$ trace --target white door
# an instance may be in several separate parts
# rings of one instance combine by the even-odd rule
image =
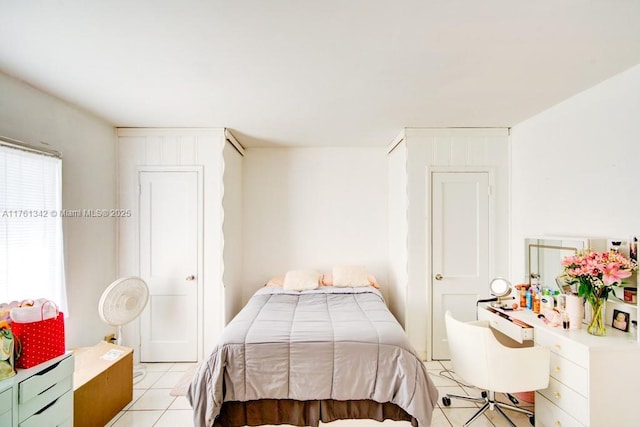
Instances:
[[[476,301],[480,298],[489,296],[489,185],[489,177],[487,172],[432,172],[431,234],[432,238],[432,311],[432,347],[432,358],[436,360],[450,359],[444,321],[445,310],[450,310],[455,318],[464,321],[476,320]]]
[[[199,204],[198,171],[139,171],[140,195],[140,219],[139,230],[140,274],[150,287],[150,300],[140,319],[141,346],[140,357],[141,362],[158,362],[197,361],[198,314],[199,226],[201,219]]]

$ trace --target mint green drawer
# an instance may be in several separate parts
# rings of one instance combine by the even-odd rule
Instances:
[[[19,391],[18,398],[20,404],[26,402],[35,397],[40,395],[46,390],[67,377],[73,377],[74,363],[73,357],[68,357],[64,359],[23,381],[19,385]]]
[[[20,423],[18,427],[38,427],[53,426],[68,425],[73,416],[73,391],[71,389],[50,404]]]
[[[68,392],[73,393],[72,386],[72,376],[68,376],[52,386],[48,389],[40,394],[23,403],[19,403],[18,410],[19,422],[29,419],[35,414],[41,414],[44,408],[48,408],[50,406],[63,395]],[[56,426],[58,424],[42,424],[42,426],[47,425],[52,425]]]
[[[12,412],[13,411],[9,410],[0,415],[0,426],[11,426],[12,424]]]
[[[0,414],[2,414],[8,411],[11,413],[13,396],[12,393],[13,390],[10,388],[0,393]],[[0,427],[6,424],[0,422]],[[2,419],[0,415],[0,420]]]

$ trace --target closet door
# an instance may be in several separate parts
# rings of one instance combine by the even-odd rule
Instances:
[[[198,358],[198,302],[199,242],[202,217],[201,212],[201,190],[199,172],[194,170],[139,171],[140,195],[140,218],[139,231],[141,276],[147,283],[150,289],[150,300],[141,317],[141,362],[195,362]]]
[[[436,360],[449,359],[449,352],[444,319],[444,313],[450,309],[455,318],[465,321],[476,320],[476,302],[480,297],[489,297],[489,265],[490,259],[489,246],[489,172],[432,172],[432,204],[431,208],[432,252],[432,331],[431,335],[433,352],[432,358]]]

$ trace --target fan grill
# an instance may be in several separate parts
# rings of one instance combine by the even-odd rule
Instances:
[[[149,293],[147,285],[141,278],[135,277],[125,277],[111,284],[104,292],[101,297],[99,304],[99,313],[103,321],[112,326],[120,326],[131,322],[141,314],[147,304]]]

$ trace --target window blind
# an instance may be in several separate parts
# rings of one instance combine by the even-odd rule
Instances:
[[[62,163],[60,158],[53,157],[4,146],[0,146],[0,302],[20,301],[26,299],[47,298],[56,302],[63,313],[68,314],[65,282],[62,221],[60,215],[62,207]]]

